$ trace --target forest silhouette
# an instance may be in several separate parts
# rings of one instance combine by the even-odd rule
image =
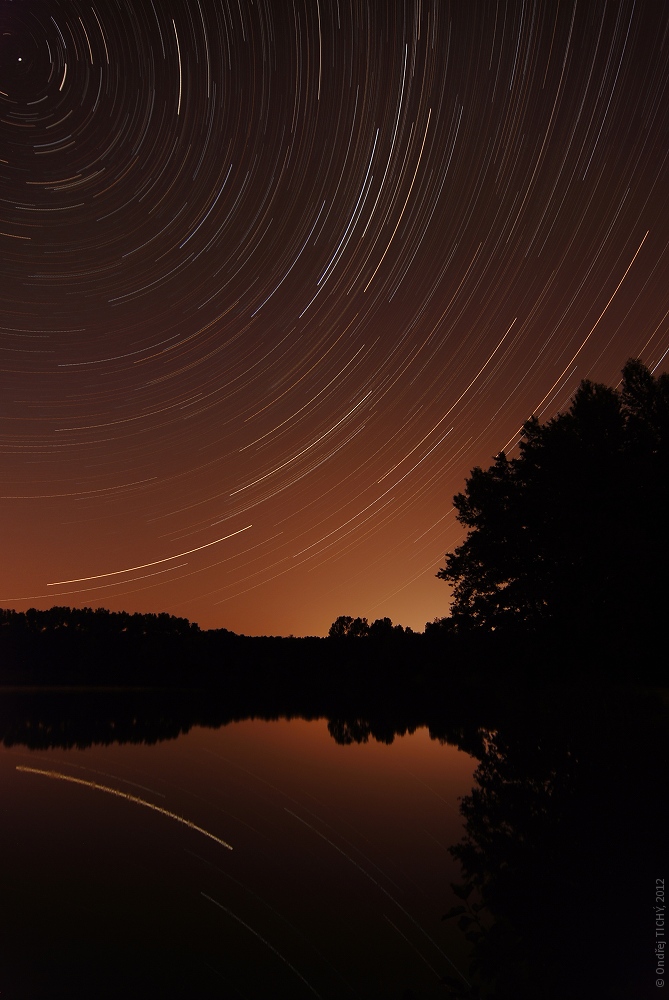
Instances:
[[[451,615],[427,623],[423,634],[395,624],[387,617],[368,623],[366,618],[339,614],[325,637],[240,636],[224,628],[204,631],[185,617],[60,607],[22,612],[0,609],[0,685],[160,685],[195,686],[236,683],[242,671],[276,672],[271,684],[289,685],[308,676],[308,683],[366,685],[371,692],[395,673],[408,684],[443,671],[454,681],[458,676],[542,671],[548,678],[556,670],[663,679],[667,670],[657,654],[667,596],[669,481],[669,374],[654,376],[640,360],[631,359],[625,366],[619,388],[583,380],[568,410],[542,424],[533,416],[523,427],[518,458],[500,453],[488,469],[474,468],[454,503],[459,521],[468,531],[463,543],[448,555],[437,576],[452,585]]]

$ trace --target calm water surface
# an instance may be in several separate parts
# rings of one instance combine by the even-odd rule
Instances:
[[[445,996],[439,979],[467,969],[463,941],[454,924],[440,918],[455,901],[450,884],[459,880],[459,866],[447,851],[464,833],[458,798],[471,792],[476,761],[460,750],[430,739],[426,728],[391,743],[336,744],[323,721],[254,721],[210,729],[198,728],[166,742],[39,750],[18,746],[0,749],[2,906],[0,997],[12,998],[132,996],[248,998],[316,996],[331,1000]]]

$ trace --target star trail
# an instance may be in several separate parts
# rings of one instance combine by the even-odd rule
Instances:
[[[415,629],[448,610],[449,591],[434,575],[463,536],[451,503],[472,467],[517,446],[521,424],[532,412],[544,419],[564,408],[583,377],[616,384],[626,359],[639,356],[654,371],[664,370],[669,349],[669,91],[669,5],[641,0],[414,0],[95,0],[0,0],[0,378],[2,543],[0,605],[21,610],[58,604],[168,613],[250,634],[323,634],[339,613],[391,618]]]

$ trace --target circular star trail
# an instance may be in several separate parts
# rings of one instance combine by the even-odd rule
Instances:
[[[630,355],[661,371],[669,351],[667,158],[669,154],[669,8],[653,3],[402,0],[163,0],[0,2],[0,393],[3,551],[0,569],[0,604],[22,610],[56,604],[167,612],[246,633],[323,634],[337,614],[386,615],[416,629],[448,610],[449,590],[434,577],[446,553],[462,540],[451,502],[472,467],[516,446],[521,424],[532,412],[544,419],[563,408],[584,376],[614,384]]]

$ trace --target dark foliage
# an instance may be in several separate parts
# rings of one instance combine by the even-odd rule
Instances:
[[[369,625],[367,618],[353,617],[349,615],[340,615],[331,625],[327,637],[336,639],[347,638],[370,638],[374,640],[391,641],[405,635],[414,635],[413,630],[409,627],[405,628],[400,625],[394,625],[389,617],[375,620]]]
[[[9,684],[51,683],[108,684],[129,683],[141,677],[143,682],[162,684],[172,683],[192,665],[202,646],[203,636],[198,626],[185,619],[163,613],[158,615],[108,611],[104,609],[54,607],[44,611],[33,609],[23,612],[0,609],[0,683]]]
[[[332,624],[327,635],[331,638],[360,638],[369,636],[370,627],[366,618],[358,617],[354,618],[348,615],[340,615]]]
[[[665,852],[658,787],[661,782],[666,707],[658,697],[633,689],[608,690],[559,687],[530,704],[521,697],[515,714],[507,713],[498,726],[479,729],[477,746],[470,743],[466,749],[479,760],[473,791],[461,801],[466,835],[449,850],[461,865],[462,882],[452,887],[458,900],[443,919],[455,919],[472,947],[468,989],[454,980],[449,995],[466,1000],[585,1000],[596,996],[619,1000],[647,995],[655,979],[646,962],[646,931],[634,914],[644,911],[647,885],[655,885],[654,869]],[[606,925],[603,945],[594,929],[600,921]]]
[[[625,367],[620,390],[587,381],[582,382],[568,410],[542,425],[535,416],[524,425],[519,457],[510,460],[501,452],[489,469],[474,468],[464,492],[453,498],[459,521],[470,531],[462,545],[449,555],[437,576],[453,584],[452,625],[457,629],[545,631],[547,626],[569,631],[573,638],[606,634],[634,644],[638,635],[656,634],[667,598],[666,571],[669,548],[665,514],[669,507],[669,374],[655,378],[639,360],[630,360]]]
[[[62,686],[107,687],[112,686],[185,688],[226,687],[244,677],[271,690],[289,687],[295,682],[327,685],[362,684],[378,690],[381,677],[387,682],[393,677],[416,678],[423,657],[420,635],[380,618],[369,625],[366,619],[339,618],[334,633],[344,640],[345,657],[340,642],[317,637],[244,636],[222,629],[204,631],[187,620],[167,615],[115,613],[102,609],[55,607],[48,610],[20,612],[0,609],[0,686]]]

